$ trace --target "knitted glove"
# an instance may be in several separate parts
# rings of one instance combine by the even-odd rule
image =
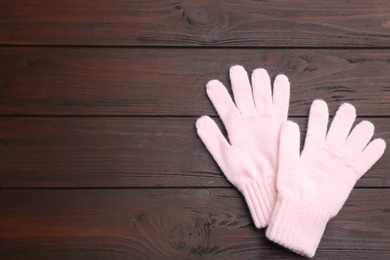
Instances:
[[[280,140],[277,182],[278,197],[266,234],[269,239],[304,256],[313,257],[329,219],[336,215],[344,204],[357,180],[383,155],[386,144],[382,139],[376,139],[369,143],[374,131],[374,127],[369,121],[363,121],[359,124],[349,133],[356,116],[354,107],[349,104],[343,104],[338,110],[327,134],[328,110],[326,103],[320,100],[315,100],[311,107],[305,144],[302,154],[299,154],[300,146],[299,128],[297,124],[288,121],[282,126]]]
[[[275,182],[277,166],[280,128],[287,119],[290,86],[287,77],[283,75],[277,76],[274,85],[274,92],[272,97],[270,79],[265,69],[256,69],[252,75],[252,89],[245,69],[240,66],[233,66],[230,70],[230,77],[236,106],[233,102],[226,88],[217,79],[207,83],[207,93],[224,124],[227,131],[230,143],[225,138],[216,124],[209,116],[203,116],[197,120],[196,125],[198,134],[209,151],[229,181],[241,191],[247,203],[256,227],[261,228],[268,224],[276,198],[276,191]]]

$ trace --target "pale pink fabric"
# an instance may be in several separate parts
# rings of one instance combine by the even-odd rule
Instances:
[[[345,202],[357,180],[383,155],[386,145],[382,139],[376,139],[369,143],[374,131],[374,127],[369,121],[364,121],[359,124],[349,133],[356,117],[355,108],[349,104],[343,104],[338,110],[327,134],[328,114],[328,109],[325,101],[315,100],[311,107],[305,145],[301,155],[299,154],[300,145],[299,128],[297,124],[289,121],[285,122],[281,130],[277,182],[277,189],[278,193],[277,200],[266,234],[269,239],[305,256],[313,257],[322,236],[328,220],[337,214]]]
[[[280,128],[287,119],[290,87],[287,77],[283,75],[278,75],[275,80],[272,96],[270,79],[265,69],[256,69],[252,75],[252,88],[247,74],[243,67],[237,65],[230,68],[230,76],[235,102],[233,102],[226,88],[217,79],[207,83],[207,93],[224,124],[228,134],[229,143],[226,139],[214,121],[208,116],[200,117],[196,123],[198,134],[209,151],[229,181],[241,191],[245,198],[255,224],[259,228],[264,227],[268,224],[276,198],[276,191],[275,182],[277,167]]]

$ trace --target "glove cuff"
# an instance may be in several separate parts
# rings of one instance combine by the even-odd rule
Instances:
[[[279,196],[275,205],[266,234],[267,238],[297,253],[307,257],[313,257],[315,253],[325,229],[327,223],[330,217],[325,214],[315,210],[314,205],[305,204],[301,201],[297,201],[286,199],[281,199]]]
[[[274,181],[270,178],[268,179],[258,180],[247,183],[240,185],[241,191],[246,201],[252,216],[254,223],[257,228],[262,228],[267,226],[269,222],[275,203],[276,199],[276,189]]]

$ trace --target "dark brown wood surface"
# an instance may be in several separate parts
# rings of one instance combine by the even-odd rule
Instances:
[[[24,0],[10,1],[0,3],[0,23],[3,27],[0,31],[0,44],[35,45],[92,45],[161,46],[249,46],[264,47],[273,46],[338,47],[388,47],[390,34],[390,2],[386,0],[313,1],[309,0],[254,1],[250,0],[233,1],[223,0],[203,0],[127,1],[39,0]]]
[[[195,133],[195,118],[129,117],[131,118],[81,117],[20,118],[4,117],[0,119],[0,187],[154,187],[158,186],[173,187],[227,187],[231,187]],[[386,153],[383,157],[356,185],[360,187],[390,187],[390,177],[388,173],[390,166],[390,153]],[[390,142],[388,118],[369,118],[376,126],[376,136]],[[293,118],[305,131],[307,122],[306,118]],[[302,138],[306,135],[303,130]],[[358,122],[365,119],[358,118]]]
[[[195,133],[195,120],[202,115],[210,115],[223,127],[205,92],[205,85],[209,79],[220,79],[230,91],[228,72],[230,65],[241,64],[249,71],[259,67],[267,68],[273,80],[278,73],[285,73],[291,81],[290,119],[299,123],[304,138],[309,107],[313,99],[320,98],[328,102],[332,116],[342,102],[350,102],[356,106],[359,120],[370,120],[376,125],[375,136],[390,142],[390,2],[386,0],[313,1],[305,0],[258,1],[154,0],[134,1],[68,0],[2,0],[0,7],[0,259],[304,259],[266,239],[264,231],[255,228],[242,196],[226,179]],[[381,160],[360,179],[340,213],[328,223],[315,259],[390,259],[390,154],[387,150]]]
[[[20,48],[0,47],[0,114],[59,115],[173,115],[178,116],[189,115],[196,116],[205,114],[216,115],[209,101],[205,95],[205,85],[209,79],[218,78],[229,88],[228,70],[231,65],[242,64],[249,72],[260,66],[266,68],[273,78],[279,73],[287,74],[292,84],[291,93],[290,116],[307,116],[309,106],[313,99],[320,98],[326,100],[334,111],[342,102],[350,102],[358,106],[358,115],[363,116],[390,116],[390,51],[384,50],[272,49],[227,49],[131,48]]]
[[[2,259],[19,259],[28,256],[35,258],[74,258],[74,256],[91,259],[103,258],[156,259],[199,259],[263,259],[271,256],[277,259],[303,259],[267,240],[262,230],[256,230],[251,220],[243,199],[237,190],[229,189],[210,189],[142,189],[66,190],[4,190],[0,192],[0,202],[3,206],[1,214],[1,237],[7,237],[0,252]],[[316,258],[321,259],[356,259],[384,259],[390,255],[386,250],[390,242],[390,230],[384,220],[385,215],[389,221],[389,212],[385,210],[390,208],[390,194],[387,190],[357,189],[352,192],[346,204],[337,217],[330,221],[320,244]],[[379,197],[383,203],[372,203]]]

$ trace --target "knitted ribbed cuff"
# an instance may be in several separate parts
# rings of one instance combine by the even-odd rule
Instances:
[[[329,217],[315,209],[313,205],[308,205],[301,201],[296,201],[278,198],[267,229],[266,234],[267,238],[301,255],[309,257],[313,257],[315,253],[325,229],[327,223],[329,219]],[[315,205],[320,207],[322,205]]]
[[[269,222],[275,204],[276,198],[276,189],[274,181],[271,179],[264,179],[262,180],[258,180],[240,185],[241,191],[246,201],[251,213],[254,223],[257,228],[262,228],[267,226]]]

